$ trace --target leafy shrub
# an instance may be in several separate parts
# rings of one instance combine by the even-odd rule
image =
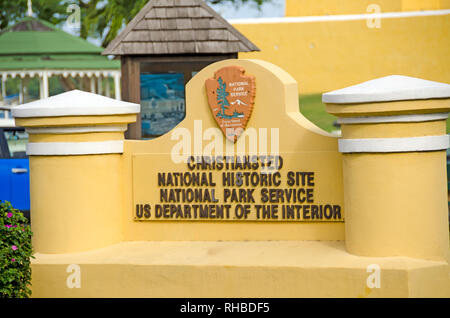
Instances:
[[[19,210],[13,208],[9,202],[5,201],[0,201],[0,298],[12,297],[21,298],[26,298],[31,296],[31,265],[30,258],[32,258],[32,248],[31,239],[32,233],[29,225],[27,225],[28,221]]]

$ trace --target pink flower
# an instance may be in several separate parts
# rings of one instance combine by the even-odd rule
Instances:
[[[5,225],[6,229],[7,228],[13,227],[10,225]]]
[[[7,214],[8,219],[9,218],[13,216],[13,214],[11,212]]]
[[[15,250],[13,251],[17,250],[17,246],[13,245],[11,246],[12,250]]]
[[[15,258],[12,258],[11,261],[14,262],[16,261]]]

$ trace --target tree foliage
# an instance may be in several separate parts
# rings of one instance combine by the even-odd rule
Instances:
[[[66,9],[69,4],[73,2],[68,0],[32,0],[32,5],[35,16],[56,25],[66,20],[68,15]],[[23,18],[27,15],[27,0],[0,0],[0,30],[2,30]]]
[[[32,0],[32,5],[34,16],[52,23],[56,25],[61,24],[73,13],[68,9],[69,5],[74,4],[80,8],[81,25],[79,31],[79,36],[85,39],[89,37],[100,39],[103,47],[105,47],[114,39],[127,23],[129,23],[149,0],[42,0]],[[0,0],[0,31],[18,21],[26,16],[27,12],[27,0]],[[253,3],[259,6],[271,0],[205,0],[211,4],[217,4],[222,3],[236,6],[247,3]]]
[[[32,233],[29,225],[27,225],[28,221],[21,212],[13,208],[9,202],[4,201],[0,201],[0,298],[28,298],[31,294],[30,286],[31,282],[31,271],[32,245],[31,241]]]

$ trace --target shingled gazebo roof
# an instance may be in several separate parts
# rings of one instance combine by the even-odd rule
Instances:
[[[232,26],[223,18],[201,0],[150,0],[127,26],[107,47],[102,54],[107,55],[126,55],[179,54],[220,54],[255,51],[260,51],[257,47]]]

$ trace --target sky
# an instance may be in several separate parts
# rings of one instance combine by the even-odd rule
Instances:
[[[213,5],[209,4],[213,9],[227,19],[251,18],[266,17],[283,17],[285,14],[285,0],[270,0],[263,4],[259,10],[257,5],[253,3],[238,6],[234,6],[229,4],[221,4]]]

